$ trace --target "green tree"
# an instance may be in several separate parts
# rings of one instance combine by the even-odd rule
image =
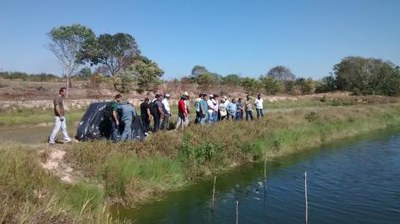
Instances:
[[[104,67],[103,71],[105,71],[107,76],[113,76],[123,69],[127,69],[127,68],[134,63],[135,57],[140,55],[140,51],[136,42],[134,38],[130,34],[122,33],[118,33],[113,35],[107,34],[103,34],[98,37],[95,41],[88,41],[80,52],[79,57],[79,61],[82,63],[88,62],[92,65],[100,65]]]
[[[69,82],[69,77],[78,70],[79,64],[77,61],[78,52],[81,50],[85,42],[90,41],[95,39],[95,34],[91,29],[86,27],[79,24],[75,24],[68,26],[62,26],[54,28],[48,34],[51,40],[51,42],[48,47],[51,52],[55,55],[62,65],[63,69],[66,73],[67,83],[68,83],[67,88],[72,86],[70,80]]]
[[[146,91],[156,91],[158,87],[161,82],[161,78],[164,73],[164,71],[158,67],[157,63],[156,63],[149,59],[143,56],[138,56],[134,58],[134,61],[130,68],[130,73],[132,76],[132,80],[136,83],[137,87],[138,88],[136,90],[140,93]]]
[[[224,77],[222,77],[222,83],[223,85],[234,86],[239,86],[241,83],[241,78],[236,74],[230,74]]]
[[[278,65],[280,66],[276,66],[269,70],[267,74],[265,75],[268,77],[272,77],[279,81],[285,82],[286,81],[294,81],[296,77],[295,76],[291,71],[290,69],[284,66]]]
[[[92,72],[90,68],[89,67],[85,67],[81,69],[80,69],[78,73],[76,75],[77,77],[85,79],[86,78],[90,77],[92,74]]]
[[[316,84],[316,90],[315,92],[319,93],[323,93],[330,92],[336,90],[337,90],[337,85],[335,77],[331,74],[332,75],[323,77],[321,81]]]
[[[261,76],[260,78],[261,84],[264,89],[266,93],[274,95],[282,91],[284,87],[283,88],[283,83],[272,77]]]
[[[195,65],[192,70],[191,73],[190,77],[189,77],[192,83],[197,83],[198,81],[199,75],[203,74],[207,74],[210,73],[205,66],[199,65]]]
[[[337,86],[339,90],[350,91],[356,94],[373,94],[394,95],[398,95],[399,89],[398,80],[399,78],[396,74],[396,68],[391,62],[385,62],[380,59],[357,57],[346,57],[339,63],[334,66],[334,72]]]
[[[315,92],[316,86],[315,82],[310,78],[306,79],[302,78],[297,78],[295,82],[296,89],[299,94],[311,94]]]
[[[206,73],[204,74],[199,74],[198,77],[197,81],[199,88],[199,90],[203,92],[208,91],[214,86],[219,83],[216,76],[210,73]]]
[[[242,80],[241,84],[244,89],[246,93],[247,94],[254,95],[259,92],[259,91],[261,88],[261,84],[256,79],[247,77],[243,79]]]

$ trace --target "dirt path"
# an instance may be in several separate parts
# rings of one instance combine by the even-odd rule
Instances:
[[[50,146],[49,150],[43,150],[38,153],[48,153],[48,155],[46,161],[42,162],[41,164],[43,168],[49,171],[54,175],[58,177],[64,182],[69,184],[73,184],[77,183],[79,178],[78,179],[79,174],[75,172],[74,171],[72,167],[68,164],[63,159],[66,153],[66,151],[64,150],[62,145],[58,146],[54,145],[55,146]]]

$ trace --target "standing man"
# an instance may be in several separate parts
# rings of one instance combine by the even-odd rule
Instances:
[[[249,95],[246,96],[245,106],[246,120],[247,122],[249,118],[252,120],[253,120],[252,105],[251,99]]]
[[[179,129],[183,130],[186,125],[186,120],[188,115],[187,110],[186,103],[185,105],[186,96],[184,95],[182,95],[181,98],[178,103],[178,120],[176,126],[177,131]]]
[[[219,120],[223,121],[226,117],[228,120],[228,112],[227,108],[229,103],[229,101],[228,101],[226,96],[224,96],[223,98],[222,96],[221,103],[219,105]]]
[[[190,94],[189,96],[188,92],[185,91],[184,94],[185,98],[186,96],[185,103],[186,110],[187,116],[185,118],[185,126],[188,126],[190,122]]]
[[[257,117],[257,119],[259,119],[261,115],[262,118],[264,116],[263,111],[263,99],[261,98],[261,94],[258,94],[257,98],[256,98],[254,103],[256,107]]]
[[[201,99],[199,103],[199,118],[198,123],[201,123],[199,124],[204,125],[206,122],[208,110],[207,99],[207,94],[200,94],[202,95]]]
[[[163,119],[164,114],[162,100],[163,96],[159,94],[156,94],[156,98],[154,102],[152,103],[151,108],[152,106],[151,110],[153,111],[154,123],[154,132],[157,132],[160,128],[160,122],[162,117]]]
[[[121,111],[122,109],[121,123],[123,124],[124,128],[123,132],[121,136],[121,141],[125,141],[133,139],[132,138],[132,128],[131,130],[132,123],[136,116],[136,112],[135,109],[132,104],[129,101],[124,104],[120,105]]]
[[[66,89],[67,88],[63,87],[59,89],[59,94],[55,97],[53,101],[55,118],[55,122],[54,127],[49,139],[49,144],[55,144],[55,140],[56,136],[60,129],[61,128],[64,141],[64,143],[70,143],[71,141],[70,137],[68,136],[65,117],[65,113],[63,101],[65,97],[66,93]]]
[[[214,97],[212,101],[213,105],[214,105],[213,118],[214,122],[217,122],[219,119],[219,96],[216,94],[213,95]]]
[[[214,96],[212,93],[209,97],[208,101],[207,99],[208,111],[208,123],[213,123],[214,121],[214,105],[213,100]]]
[[[169,95],[168,93],[164,95],[164,99],[162,100],[164,116],[161,125],[161,130],[168,130],[169,124],[169,119],[171,115],[170,104],[169,105],[170,93]]]
[[[194,103],[196,115],[195,122],[195,124],[200,123],[201,118],[200,109],[200,103],[202,100],[204,94],[200,93],[198,98],[196,99]]]
[[[150,101],[148,97],[145,98],[145,99],[140,105],[141,119],[144,126],[145,132],[145,136],[147,136],[150,129],[150,120],[151,116],[150,109],[149,101]]]
[[[118,141],[119,130],[118,129],[120,124],[118,114],[118,108],[122,99],[122,95],[121,94],[117,94],[115,97],[115,98],[111,103],[112,115],[111,120],[112,118],[111,126],[112,124],[112,132],[111,139],[114,143]]]
[[[228,112],[228,120],[230,119],[234,120],[236,119],[237,107],[236,100],[233,98],[229,103],[227,108]]]
[[[236,104],[237,108],[236,116],[236,120],[242,120],[243,118],[243,107],[242,98],[238,98],[238,100]]]

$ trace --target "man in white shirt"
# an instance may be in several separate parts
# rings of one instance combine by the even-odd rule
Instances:
[[[209,97],[209,100],[207,100],[208,110],[208,122],[210,123],[214,122],[214,115],[213,117],[214,109],[213,95],[212,93]]]
[[[161,124],[161,130],[167,130],[169,126],[169,119],[171,115],[170,104],[169,106],[170,93],[169,95],[168,93],[164,95],[164,99],[162,101],[164,113],[163,120]]]
[[[256,106],[257,118],[258,119],[261,117],[259,116],[263,117],[264,116],[263,109],[263,99],[261,98],[261,94],[258,94],[258,95],[254,102],[255,106]]]

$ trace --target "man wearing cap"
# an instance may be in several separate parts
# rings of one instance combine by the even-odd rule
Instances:
[[[177,119],[176,129],[180,129],[183,130],[185,126],[186,118],[188,116],[185,103],[186,97],[185,95],[182,95],[181,98],[178,103],[178,121]]]
[[[257,117],[258,120],[259,118],[264,116],[263,109],[263,99],[261,98],[261,94],[258,94],[257,98],[255,99],[254,103],[256,107]]]
[[[163,118],[164,114],[163,106],[162,102],[162,98],[163,96],[159,94],[156,94],[156,97],[154,101],[151,106],[152,108],[152,112],[154,119],[154,132],[158,132],[156,131],[160,129],[160,119]]]
[[[162,100],[163,108],[164,115],[163,118],[161,125],[161,130],[168,130],[169,124],[169,119],[171,115],[170,104],[169,105],[170,93],[169,95],[168,93],[164,95],[164,99]]]

